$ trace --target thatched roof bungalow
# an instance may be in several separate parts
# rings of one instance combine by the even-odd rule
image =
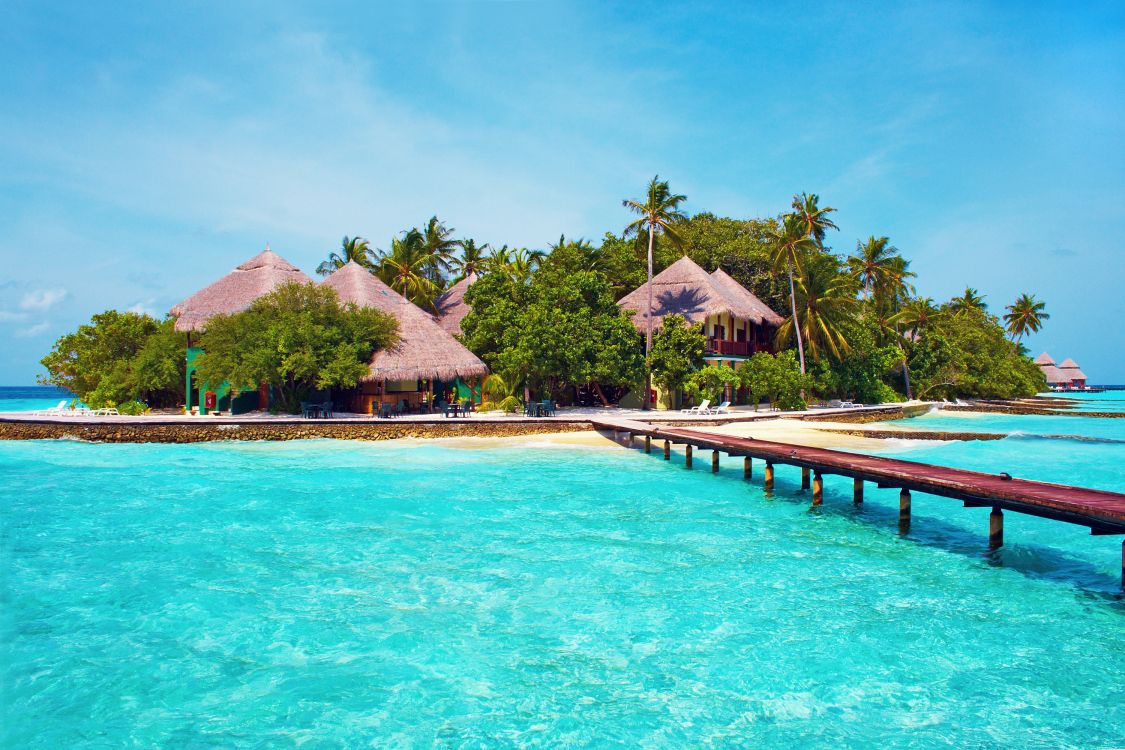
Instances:
[[[247,309],[253,301],[288,282],[311,283],[311,279],[279,255],[271,251],[267,245],[265,250],[239,266],[226,275],[174,306],[170,312],[176,318],[175,329],[182,332],[193,332],[202,330],[209,319],[220,314],[232,314]]]
[[[435,300],[438,324],[451,335],[457,336],[461,335],[461,322],[472,309],[464,300],[464,296],[470,285],[476,281],[478,277],[476,273],[471,273],[457,282]]]
[[[774,332],[784,319],[721,269],[710,274],[685,255],[651,280],[653,328],[658,329],[666,315],[678,314],[695,324],[703,324],[709,347],[708,360],[736,360],[747,357],[757,351],[771,351]],[[639,331],[645,332],[647,324],[649,284],[647,282],[617,302],[623,309],[635,311],[632,321]]]
[[[1088,378],[1073,359],[1067,357],[1058,367],[1069,383],[1073,386],[1080,387],[1084,386]]]
[[[1045,352],[1035,358],[1035,362],[1042,370],[1048,385],[1055,388],[1081,388],[1086,386],[1087,377],[1081,370],[1076,362],[1070,358],[1066,359],[1058,366],[1048,353]]]
[[[380,310],[394,317],[398,323],[400,340],[394,347],[376,352],[372,359],[369,380],[403,380],[412,379],[452,381],[457,378],[468,380],[488,375],[488,369],[484,362],[457,341],[428,314],[402,296],[366,269],[354,262],[350,262],[320,282],[336,291],[342,301]]]

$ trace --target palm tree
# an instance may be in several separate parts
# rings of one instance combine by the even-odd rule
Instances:
[[[836,259],[831,256],[818,254],[806,261],[803,273],[798,280],[796,290],[797,302],[795,315],[784,322],[776,334],[778,341],[788,340],[795,328],[804,340],[810,357],[817,360],[827,353],[839,360],[850,350],[844,326],[854,315],[857,304],[854,278],[847,274],[840,273]]]
[[[962,295],[958,297],[954,297],[949,304],[949,308],[953,313],[962,314],[972,310],[983,310],[987,309],[987,305],[984,301],[984,297],[974,288],[970,287],[966,287]]]
[[[801,272],[805,257],[815,252],[818,248],[814,240],[810,238],[803,220],[799,214],[786,214],[780,227],[772,230],[771,243],[768,250],[770,263],[776,273],[784,269],[788,274],[792,316],[791,321],[798,321],[797,302],[794,278],[794,271]],[[803,336],[800,324],[791,327],[796,336],[801,373],[806,372]]]
[[[325,276],[353,261],[366,268],[370,269],[374,268],[375,264],[369,244],[367,240],[358,236],[350,238],[344,235],[341,242],[341,253],[331,252],[327,260],[319,264],[316,270],[317,274]]]
[[[514,280],[520,283],[526,283],[538,266],[544,255],[542,251],[520,248],[512,255],[506,270]]]
[[[1006,307],[1008,313],[1004,315],[1008,333],[1014,337],[1014,341],[1017,345],[1025,334],[1039,332],[1043,322],[1051,317],[1045,311],[1045,303],[1037,300],[1035,295],[1024,293],[1019,296],[1013,304]]]
[[[865,243],[856,242],[856,254],[848,257],[847,262],[849,270],[859,283],[866,299],[870,300],[875,297],[883,297],[908,276],[913,277],[913,273],[906,271],[897,247],[891,245],[888,237],[878,237],[870,236]]]
[[[837,210],[830,207],[819,208],[819,196],[815,194],[802,193],[794,196],[792,202],[793,212],[801,218],[805,228],[806,235],[815,242],[817,248],[823,250],[827,229],[840,229],[826,215]]]
[[[665,234],[677,248],[682,244],[675,225],[687,219],[687,214],[680,210],[680,204],[687,200],[685,195],[671,194],[668,181],[660,181],[658,174],[650,181],[644,202],[627,199],[623,200],[623,205],[639,217],[625,228],[624,236],[639,235],[641,231],[647,229],[648,235],[647,264],[648,296],[646,318],[646,380],[643,403],[643,409],[650,410],[651,378],[650,353],[652,348],[653,328],[652,324],[653,298],[652,280],[653,276],[653,251],[656,234]]]
[[[461,240],[461,250],[459,256],[453,259],[452,264],[453,270],[460,279],[473,274],[478,274],[483,270],[486,260],[485,252],[491,248],[488,244],[478,246],[473,239]]]
[[[378,269],[378,274],[382,280],[413,303],[425,308],[432,308],[434,300],[439,292],[439,287],[430,277],[427,272],[434,267],[435,259],[432,253],[428,252],[423,235],[416,228],[403,232],[402,238],[393,238],[390,252],[382,254]]]
[[[911,299],[892,319],[896,323],[900,324],[916,337],[928,330],[945,316],[945,313],[936,306],[930,297]]]
[[[454,238],[455,230],[446,226],[436,216],[432,216],[426,224],[421,233],[423,248],[429,259],[425,270],[427,278],[439,286],[444,283],[446,274],[450,272],[457,249],[461,247],[461,242]]]
[[[484,258],[481,269],[485,272],[507,272],[507,269],[511,262],[512,252],[506,244],[498,248],[492,248],[490,254]]]

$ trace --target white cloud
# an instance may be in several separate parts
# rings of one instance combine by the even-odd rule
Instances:
[[[25,313],[0,310],[0,322],[15,322],[24,320],[29,316]]]
[[[34,325],[20,329],[15,332],[15,336],[23,338],[28,338],[37,336],[47,331],[50,326],[49,321],[42,321]]]
[[[136,302],[125,311],[140,315],[148,315],[159,319],[163,316],[154,309],[155,300],[150,298],[146,300]]]
[[[23,310],[29,310],[44,311],[49,309],[67,297],[67,291],[62,288],[53,288],[49,289],[37,289],[25,294],[20,303],[19,307]]]

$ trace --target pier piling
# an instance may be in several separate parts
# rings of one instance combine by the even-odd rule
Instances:
[[[993,550],[997,549],[1003,545],[1004,541],[1003,518],[1003,513],[1001,508],[997,506],[993,506],[989,519],[989,548]]]
[[[749,455],[744,458],[744,478],[749,480],[752,476],[752,459]]]
[[[645,435],[644,444],[644,450],[646,454],[651,454],[651,435]]]
[[[856,505],[859,505],[863,503],[864,495],[864,480],[857,478],[853,478],[853,500]]]
[[[767,490],[772,490],[774,486],[774,466],[772,462],[767,461],[765,465],[764,476],[764,488]]]
[[[810,485],[810,469],[806,467],[801,467],[801,490],[805,490],[809,489]]]
[[[813,506],[820,506],[823,502],[823,479],[822,475],[819,471],[814,473],[812,485],[813,493]]]
[[[663,446],[663,457],[665,461],[670,460],[671,443],[669,440],[665,440]]]
[[[717,473],[720,468],[720,450],[713,450],[712,454],[711,465],[711,469],[713,473]]]
[[[911,494],[908,489],[904,488],[900,490],[899,501],[899,527],[901,533],[905,533],[909,530],[911,519]]]
[[[690,443],[685,446],[685,468],[692,468],[693,462],[693,447]]]

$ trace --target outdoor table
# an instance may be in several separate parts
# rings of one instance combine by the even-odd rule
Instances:
[[[451,416],[455,418],[459,416],[460,410],[460,406],[455,403],[451,404],[447,404],[444,409],[444,415],[447,419]]]

